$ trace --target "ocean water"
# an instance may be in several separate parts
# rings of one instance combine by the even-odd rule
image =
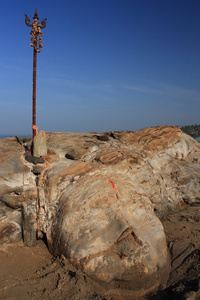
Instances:
[[[0,138],[4,138],[11,137],[20,136],[24,138],[26,137],[30,137],[33,135],[31,134],[22,135],[18,134],[19,135],[0,135]]]
[[[200,144],[200,137],[199,137],[197,138],[196,139]]]

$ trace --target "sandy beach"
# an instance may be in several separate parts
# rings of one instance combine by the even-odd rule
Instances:
[[[4,300],[8,299],[13,300],[30,299],[34,300],[43,299],[72,299],[76,300],[85,299],[100,299],[104,300],[115,299],[129,299],[126,297],[106,294],[100,286],[90,278],[72,266],[64,256],[55,258],[50,254],[47,247],[43,241],[39,240],[36,247],[30,248],[26,247],[21,243],[14,245],[8,245],[1,248],[0,253],[1,270],[0,275],[0,298]],[[170,215],[162,221],[166,235],[172,258],[172,267],[168,283],[166,289],[146,298],[139,298],[142,299],[199,299],[200,295],[199,284],[200,280],[199,276],[200,272],[200,230],[199,226],[200,216],[200,210],[199,206],[186,206],[184,210]],[[130,300],[135,298],[130,296]]]

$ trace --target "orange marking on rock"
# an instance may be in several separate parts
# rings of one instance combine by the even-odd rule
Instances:
[[[49,154],[41,156],[41,158],[45,159],[46,158],[50,157],[51,155],[52,154]]]

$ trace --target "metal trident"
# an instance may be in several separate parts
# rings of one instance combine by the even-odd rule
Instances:
[[[33,118],[32,122],[33,138],[34,138],[37,133],[36,118],[36,75],[37,57],[37,53],[39,53],[40,52],[42,47],[43,47],[42,42],[42,38],[43,34],[40,30],[46,27],[46,22],[47,18],[41,21],[41,24],[39,24],[38,19],[39,19],[38,16],[37,9],[35,9],[35,13],[33,18],[34,20],[32,24],[30,24],[30,20],[26,14],[25,15],[25,22],[28,27],[32,27],[31,32],[30,30],[31,37],[31,41],[30,45],[34,48],[33,67]]]

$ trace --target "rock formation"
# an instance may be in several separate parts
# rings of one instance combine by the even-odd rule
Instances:
[[[34,156],[38,157],[47,155],[47,150],[46,139],[46,135],[44,131],[43,130],[41,131],[34,137],[33,142],[33,156]]]
[[[0,140],[0,162],[1,166],[0,175],[0,243],[17,242],[22,236],[26,245],[33,246],[37,238],[45,238],[52,254],[56,256],[64,254],[69,261],[99,283],[113,294],[128,295],[129,293],[139,296],[164,288],[169,275],[171,262],[161,219],[174,211],[184,209],[186,204],[193,204],[199,201],[200,187],[200,145],[192,138],[181,131],[178,127],[167,126],[149,128],[134,132],[78,133],[46,133],[46,139],[48,152],[44,158],[35,158],[25,151],[23,143],[19,144],[19,140],[14,137]]]

